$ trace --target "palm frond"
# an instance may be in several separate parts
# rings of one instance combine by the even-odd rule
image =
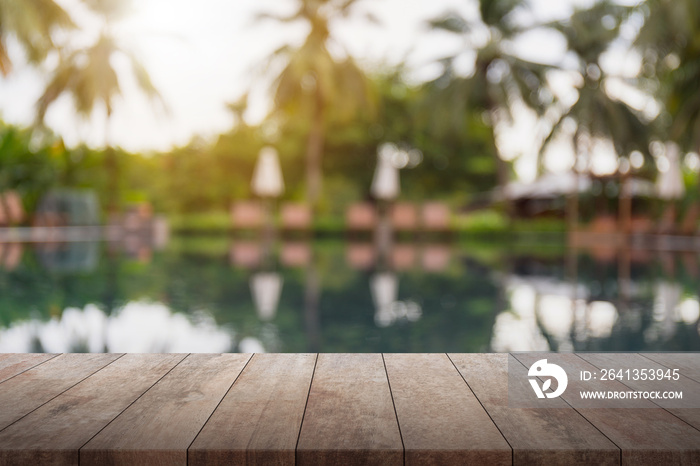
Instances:
[[[122,19],[127,16],[133,9],[133,4],[131,0],[82,0],[91,10],[98,14],[102,15],[110,21]]]
[[[12,68],[12,64],[7,52],[4,42],[0,35],[0,72],[3,76],[7,76],[10,72]]]
[[[301,15],[298,11],[290,15],[281,15],[273,13],[267,12],[261,12],[256,14],[254,18],[255,22],[262,22],[270,20],[279,22],[284,23],[288,23],[293,22],[301,18]]]
[[[77,73],[77,70],[75,69],[73,59],[59,64],[51,79],[38,100],[36,106],[36,124],[42,126],[48,109],[55,100],[68,89],[73,78]]]
[[[427,24],[432,29],[441,30],[458,34],[466,34],[470,32],[472,28],[471,24],[457,12],[451,11],[442,16],[429,21]]]
[[[130,51],[122,50],[129,60],[135,79],[140,90],[151,100],[167,113],[169,110],[167,104],[159,91],[152,81],[150,74],[141,61]]]
[[[501,29],[507,29],[507,27],[511,22],[513,13],[519,8],[524,7],[525,3],[523,0],[488,0],[486,1],[480,1],[479,6],[481,17],[484,23],[489,26]]]
[[[53,34],[58,28],[73,29],[75,25],[66,11],[53,0],[24,0],[20,6],[18,2],[0,2],[0,70],[3,74],[7,74],[12,66],[4,44],[7,37],[12,34],[23,48],[30,63],[38,63],[45,59],[49,51],[56,48],[53,39]]]

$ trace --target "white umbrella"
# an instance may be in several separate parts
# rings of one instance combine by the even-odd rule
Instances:
[[[373,276],[370,283],[370,288],[375,306],[375,321],[380,327],[385,327],[395,320],[393,314],[393,306],[397,299],[398,293],[398,280],[395,274],[390,272],[383,272]]]
[[[653,314],[654,319],[659,323],[663,335],[668,336],[672,335],[675,329],[676,314],[682,298],[682,287],[677,283],[661,280],[655,284],[654,290],[655,294]]]
[[[260,152],[255,168],[251,185],[254,193],[259,196],[264,197],[277,197],[284,192],[284,184],[277,151],[271,147],[265,147]]]
[[[399,173],[397,168],[393,165],[392,160],[395,149],[394,145],[383,145],[379,152],[377,165],[372,182],[371,189],[371,193],[375,198],[383,200],[390,200],[394,199],[399,195],[400,191]]]
[[[282,278],[278,273],[270,272],[254,274],[250,281],[251,292],[253,299],[259,318],[264,321],[270,321],[274,318],[276,314],[283,283]]]
[[[685,191],[680,162],[680,151],[678,145],[672,142],[667,142],[665,146],[665,160],[667,163],[659,164],[660,173],[657,179],[656,190],[657,194],[661,199],[670,200],[679,199],[683,197]]]

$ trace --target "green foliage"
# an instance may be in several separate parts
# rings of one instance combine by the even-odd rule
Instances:
[[[22,198],[26,208],[31,209],[35,206],[40,195],[58,182],[62,166],[65,166],[66,160],[59,144],[52,146],[43,146],[39,150],[31,151],[30,147],[32,135],[30,130],[7,125],[0,123],[0,192],[9,189],[16,190]]]
[[[306,269],[282,268],[283,288],[276,316],[272,323],[263,323],[258,319],[250,290],[251,271],[232,267],[227,261],[230,239],[179,238],[164,251],[155,254],[152,262],[145,264],[103,252],[101,260],[88,270],[58,270],[41,251],[25,250],[22,263],[12,272],[0,268],[0,328],[32,319],[44,322],[57,317],[68,307],[80,308],[93,303],[111,316],[129,301],[160,301],[176,312],[195,320],[199,311],[210,313],[219,327],[233,329],[237,340],[250,336],[263,340],[267,350],[285,352],[324,351],[389,352],[414,351],[445,351],[466,352],[487,350],[496,313],[494,299],[498,291],[494,281],[478,267],[464,265],[458,261],[442,273],[405,272],[400,275],[399,300],[418,302],[424,313],[417,322],[400,322],[385,328],[377,327],[374,320],[374,304],[370,291],[371,274],[347,267],[344,243],[317,242],[314,246],[314,264]],[[318,313],[319,330],[308,326],[310,316],[305,312],[305,295],[310,289],[307,281],[310,274],[319,277],[320,304]],[[264,341],[271,328],[279,337]],[[86,247],[81,243],[66,247]]]
[[[661,138],[674,140],[690,151],[698,151],[700,147],[700,95],[697,84],[700,80],[700,5],[695,0],[648,0],[638,8],[646,19],[635,43],[644,56],[643,76],[648,89],[655,94],[664,104],[664,111],[659,119],[662,127],[660,134]]]
[[[496,232],[501,233],[506,231],[508,226],[508,218],[501,213],[494,210],[485,210],[461,216],[456,220],[456,228],[460,231],[467,231],[473,233],[492,233]]]
[[[220,218],[234,200],[251,198],[250,181],[260,148],[271,143],[279,150],[286,188],[282,201],[307,199],[310,165],[325,177],[316,215],[329,225],[338,225],[348,203],[367,200],[379,146],[387,141],[420,154],[420,161],[401,170],[402,200],[418,201],[440,199],[455,207],[486,196],[496,185],[509,181],[512,165],[499,157],[494,134],[494,120],[509,118],[512,105],[523,103],[552,122],[552,138],[569,120],[576,123],[574,141],[580,154],[591,148],[582,144],[590,136],[609,139],[621,156],[638,149],[648,157],[649,138],[673,132],[662,124],[650,124],[628,105],[606,93],[607,76],[600,68],[600,57],[618,38],[622,24],[634,15],[644,14],[645,21],[636,44],[645,53],[644,82],[655,82],[668,114],[660,117],[672,120],[686,148],[692,147],[698,125],[698,26],[698,8],[693,1],[650,0],[635,9],[605,0],[575,10],[569,19],[545,24],[524,24],[520,19],[528,5],[522,0],[481,1],[476,19],[450,12],[427,23],[433,28],[456,34],[469,45],[477,35],[483,39],[475,49],[474,72],[467,76],[455,72],[456,55],[442,59],[443,74],[434,81],[420,85],[408,85],[404,65],[385,70],[362,69],[349,57],[329,53],[334,23],[352,15],[357,1],[295,0],[296,10],[289,16],[261,15],[281,23],[300,22],[309,25],[309,32],[300,47],[283,46],[270,57],[271,63],[282,58],[284,67],[272,90],[276,108],[259,124],[248,126],[242,117],[247,107],[247,95],[229,106],[235,117],[234,127],[211,142],[195,139],[187,145],[161,154],[131,154],[118,150],[97,151],[82,147],[67,149],[49,134],[42,143],[31,131],[3,126],[0,130],[0,187],[19,189],[30,208],[49,187],[94,188],[103,204],[111,206],[146,201],[175,218],[196,214],[191,229],[224,224]],[[117,54],[125,55],[143,92],[158,100],[158,95],[143,66],[118,46],[107,26],[94,43],[85,48],[64,50],[37,108],[39,120],[59,94],[72,94],[78,113],[89,114],[101,102],[110,114],[113,100],[122,90],[111,60]],[[580,77],[577,101],[567,109],[554,101],[545,77],[556,67],[525,61],[513,52],[513,44],[535,26],[558,31],[565,38]],[[127,14],[131,3],[109,0],[85,0],[86,5],[109,24]],[[477,229],[499,228],[487,212],[483,221],[470,220]],[[5,21],[0,26],[0,37],[14,34]],[[680,23],[671,29],[663,22],[671,18]],[[69,26],[60,17],[52,27]],[[10,0],[0,0],[0,9],[9,8]],[[206,212],[219,212],[209,219]]]
[[[174,231],[184,233],[206,233],[227,232],[231,227],[231,219],[228,212],[220,211],[197,213],[189,213],[185,215],[171,215],[169,219],[170,221],[170,228]]]
[[[555,23],[550,26],[564,35],[568,48],[577,61],[576,69],[581,80],[577,86],[578,98],[574,104],[559,113],[559,118],[553,122],[551,131],[545,142],[547,145],[562,129],[568,120],[575,121],[576,127],[572,140],[576,157],[592,155],[594,139],[601,139],[611,141],[618,156],[627,156],[636,149],[650,159],[649,145],[652,133],[649,122],[637,111],[624,102],[609,94],[605,88],[611,77],[606,74],[601,63],[602,57],[614,41],[618,39],[621,25],[632,10],[607,0],[602,0],[587,8],[576,8],[569,21]]]
[[[428,105],[435,108],[438,135],[445,136],[446,131],[463,132],[467,120],[481,114],[490,146],[483,149],[492,156],[498,185],[502,188],[510,181],[512,167],[502,159],[496,147],[493,127],[499,119],[511,120],[514,105],[522,103],[541,115],[552,102],[548,92],[543,92],[546,86],[546,72],[553,67],[522,59],[513,52],[513,45],[526,29],[516,24],[513,17],[527,6],[523,0],[480,1],[480,19],[463,18],[457,12],[450,12],[428,23],[432,28],[458,34],[467,43],[475,41],[475,33],[486,33],[487,39],[482,45],[474,48],[473,72],[468,76],[461,76],[455,70],[455,63],[462,53],[442,59],[443,74],[429,84]]]
[[[281,23],[302,22],[310,28],[303,44],[298,47],[284,46],[270,56],[270,62],[279,57],[284,57],[285,66],[275,82],[274,98],[275,106],[274,114],[283,121],[294,120],[305,120],[309,123],[304,134],[306,138],[306,200],[316,208],[321,197],[324,148],[328,132],[329,114],[332,110],[335,119],[347,121],[363,110],[371,110],[373,103],[364,71],[359,68],[351,56],[347,55],[339,60],[328,50],[332,40],[331,21],[348,17],[357,0],[296,0],[295,11],[291,16],[282,17],[271,14],[261,14],[260,19],[274,19]]]

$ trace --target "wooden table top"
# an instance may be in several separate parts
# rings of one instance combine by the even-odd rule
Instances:
[[[526,384],[528,369],[538,355],[526,354],[435,354],[0,354],[0,464],[153,465],[258,464],[398,465],[403,464],[700,464],[700,407],[679,408],[649,401],[643,408],[599,408],[563,395],[544,408],[515,407],[508,404],[508,373],[521,373]],[[583,353],[556,356],[578,370],[597,370],[607,367],[680,368],[682,390],[700,395],[700,353]],[[648,381],[620,381],[625,389],[646,390]]]

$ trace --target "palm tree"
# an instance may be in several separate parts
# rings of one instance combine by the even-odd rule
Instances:
[[[644,77],[650,79],[658,96],[665,105],[666,115],[663,119],[663,137],[679,143],[687,150],[700,150],[700,93],[697,86],[700,81],[700,4],[693,0],[648,0],[639,7],[645,16],[645,22],[635,42],[645,58]]]
[[[524,9],[526,2],[522,0],[493,1],[481,0],[479,4],[480,19],[467,19],[454,11],[429,22],[431,28],[458,34],[464,38],[466,48],[474,49],[475,55],[472,75],[465,77],[459,76],[455,71],[456,56],[449,56],[440,60],[443,67],[442,75],[429,84],[431,104],[438,110],[442,109],[447,112],[447,118],[459,132],[463,127],[463,119],[470,111],[485,112],[489,117],[497,169],[498,184],[502,189],[509,181],[510,169],[507,163],[501,158],[495,145],[494,124],[501,118],[512,119],[512,106],[520,101],[541,115],[551,100],[543,91],[545,80],[545,74],[551,67],[544,64],[534,63],[519,57],[510,50],[516,38],[531,28],[516,23],[513,18],[515,13]],[[478,36],[485,36],[486,40],[479,41]]]
[[[276,110],[295,118],[308,118],[309,124],[306,154],[307,199],[315,207],[321,194],[322,174],[322,161],[329,108],[333,108],[334,114],[347,119],[363,107],[370,107],[369,87],[364,75],[348,53],[340,60],[333,57],[327,46],[334,41],[331,32],[333,20],[348,17],[358,0],[297,0],[297,9],[291,16],[260,15],[260,19],[273,19],[283,23],[303,21],[311,27],[303,44],[297,48],[285,45],[272,54],[271,60],[281,57],[286,58],[286,65],[275,81],[274,101]]]
[[[14,37],[24,49],[30,63],[38,63],[43,61],[49,51],[57,48],[52,37],[54,30],[59,28],[70,29],[76,27],[65,10],[53,0],[0,0],[0,72],[4,77],[12,70],[12,64],[8,55],[7,44],[8,37]]]
[[[122,93],[117,73],[110,62],[114,55],[123,55],[128,58],[139,87],[148,96],[152,98],[160,98],[158,91],[153,84],[147,71],[134,55],[120,47],[117,41],[107,32],[103,32],[94,44],[84,49],[80,49],[63,56],[53,73],[49,82],[38,101],[36,113],[37,122],[43,122],[48,109],[61,94],[67,93],[72,96],[77,112],[82,116],[89,117],[98,102],[103,103],[108,120],[112,115],[114,98]],[[105,144],[110,144],[106,139]]]
[[[112,58],[117,55],[125,56],[129,62],[138,86],[148,97],[162,102],[160,95],[152,82],[146,69],[133,54],[121,47],[111,33],[111,24],[123,11],[125,2],[116,2],[108,0],[83,0],[104,18],[105,27],[96,42],[86,48],[72,51],[63,54],[44,91],[37,102],[36,119],[38,125],[43,125],[47,110],[61,95],[68,94],[72,96],[76,111],[80,116],[89,117],[99,103],[105,108],[105,137],[104,144],[106,149],[105,166],[111,177],[109,209],[113,211],[116,207],[116,196],[118,177],[116,155],[110,146],[109,133],[109,125],[113,111],[113,103],[116,96],[122,95],[117,71],[112,67]]]
[[[596,3],[588,9],[576,9],[568,21],[554,23],[550,26],[559,31],[566,39],[569,51],[575,55],[577,64],[574,71],[580,79],[577,86],[578,100],[568,108],[559,108],[558,117],[552,124],[552,130],[544,142],[545,146],[556,136],[560,134],[567,121],[574,121],[576,125],[572,140],[575,154],[574,173],[578,174],[578,162],[581,155],[590,158],[594,141],[599,140],[606,140],[611,142],[618,156],[625,156],[636,150],[648,156],[649,148],[649,123],[636,111],[626,103],[611,96],[606,89],[606,84],[615,76],[609,76],[601,66],[601,56],[618,37],[621,23],[633,9],[604,0]],[[567,212],[570,231],[575,230],[578,222],[578,189],[574,189]],[[629,225],[623,225],[623,230],[627,230]]]

